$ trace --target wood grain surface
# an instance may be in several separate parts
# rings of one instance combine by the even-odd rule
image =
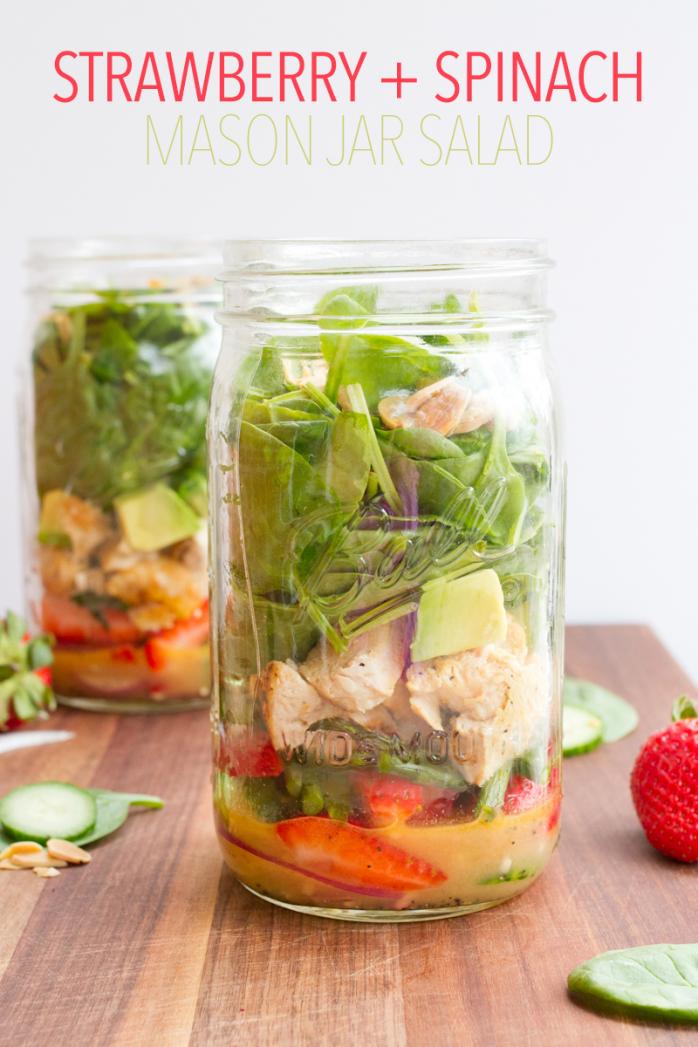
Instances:
[[[641,726],[632,737],[565,763],[565,798],[562,841],[545,875],[526,893],[502,907],[471,916],[425,924],[367,926],[296,915],[260,902],[236,884],[218,855],[210,816],[208,723],[205,712],[156,717],[120,717],[63,711],[50,724],[76,732],[71,742],[0,756],[0,792],[23,782],[49,777],[115,789],[159,793],[168,801],[165,811],[134,814],[118,834],[94,848],[92,864],[44,881],[28,873],[0,873],[0,1044],[49,1044],[53,1047],[288,1045],[391,1047],[509,1045],[555,1047],[603,1041],[604,1045],[688,1043],[697,1032],[602,1018],[578,1007],[566,997],[566,974],[577,964],[603,950],[646,943],[694,941],[698,930],[698,869],[664,860],[647,846],[632,810],[627,781],[640,740],[666,722],[672,699],[692,685],[648,629],[640,626],[574,627],[568,630],[567,671],[598,681],[628,697],[641,710]]]

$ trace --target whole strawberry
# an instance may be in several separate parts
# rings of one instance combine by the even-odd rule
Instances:
[[[51,684],[51,673],[50,666],[53,660],[50,637],[44,634],[30,638],[24,619],[9,611],[6,618],[0,621],[0,732],[12,730],[35,717],[44,715],[56,706]]]
[[[631,789],[635,808],[648,840],[660,852],[679,861],[698,862],[698,710],[688,698],[680,697],[674,705],[671,725],[647,739],[637,758],[631,776]]]

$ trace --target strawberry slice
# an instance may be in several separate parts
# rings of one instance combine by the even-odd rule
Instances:
[[[101,621],[85,607],[80,606],[69,599],[46,594],[42,603],[42,624],[44,629],[55,636],[59,644],[90,644],[98,646],[127,644],[136,641],[140,635],[139,631],[125,611],[107,608],[100,612]]]
[[[252,777],[276,777],[283,772],[283,765],[269,738],[261,733],[250,734],[246,728],[238,736],[224,735],[221,739],[217,762],[219,769],[233,777],[239,776]]]
[[[547,798],[547,789],[545,785],[539,784],[523,776],[516,775],[511,778],[508,786],[503,806],[503,813],[507,815],[518,814],[537,806]]]
[[[422,859],[414,856],[361,828],[321,817],[302,817],[278,823],[275,831],[292,852],[296,862],[311,873],[329,876],[346,883],[367,887],[385,888],[396,891],[411,891],[435,886],[444,882],[447,878],[443,872]]]
[[[405,821],[423,808],[425,801],[425,790],[423,786],[398,778],[381,775],[361,775],[358,788],[364,805],[369,811],[372,826],[382,827]]]
[[[173,649],[194,648],[202,646],[208,642],[209,628],[208,601],[204,601],[189,619],[180,621],[170,628],[150,635],[145,645],[145,655],[148,663],[153,670],[160,671],[166,667]]]

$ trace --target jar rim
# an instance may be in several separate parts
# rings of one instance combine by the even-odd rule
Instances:
[[[26,261],[27,267],[58,266],[89,262],[100,263],[112,263],[127,262],[145,266],[164,262],[184,266],[193,263],[220,268],[223,248],[222,240],[211,237],[112,235],[81,237],[43,237],[30,239],[28,243],[29,249]]]
[[[327,238],[304,238],[300,239],[237,239],[224,241],[223,251],[225,269],[220,279],[224,281],[262,275],[337,275],[358,273],[440,271],[476,273],[524,273],[552,267],[553,263],[547,255],[545,239],[539,238],[463,238],[428,240],[383,239],[379,240],[335,240]]]

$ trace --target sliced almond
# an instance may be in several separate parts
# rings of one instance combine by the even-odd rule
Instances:
[[[47,848],[49,857],[56,859],[60,859],[72,864],[85,864],[91,861],[92,855],[88,852],[70,841],[55,838],[47,840]]]
[[[61,875],[57,867],[44,867],[38,866],[33,868],[34,874],[42,878],[49,878]]]
[[[0,861],[6,859],[10,859],[17,854],[25,854],[42,852],[43,848],[36,841],[17,841],[6,847],[0,854]]]
[[[458,430],[459,422],[466,411],[473,396],[471,389],[456,377],[448,377],[428,385],[409,396],[392,396],[382,399],[378,405],[379,414],[384,425],[389,429],[404,428],[426,428],[447,436]]]
[[[47,852],[41,849],[41,853],[17,854],[11,859],[15,864],[23,868],[35,868],[39,867],[46,868],[56,867],[58,868],[65,867],[68,863],[63,860],[58,860],[50,857]]]
[[[22,869],[23,866],[18,865],[10,859],[2,859],[0,862],[0,870],[16,871]]]

